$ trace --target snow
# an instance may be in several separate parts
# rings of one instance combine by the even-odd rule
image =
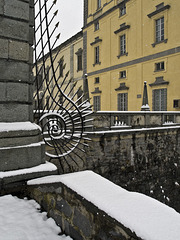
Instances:
[[[28,122],[11,122],[7,123],[5,122],[1,122],[0,125],[0,132],[18,131],[23,130],[29,131],[34,130],[40,129],[40,127],[34,123]]]
[[[180,126],[168,126],[168,125],[164,127],[159,127],[147,128],[131,129],[121,129],[113,130],[99,131],[87,132],[86,130],[86,134],[105,134],[112,133],[110,134],[115,133],[130,132],[150,131],[155,130],[159,131],[158,130],[179,129],[180,127]]]
[[[2,178],[14,176],[26,174],[40,172],[53,171],[57,170],[57,167],[53,164],[49,162],[46,162],[46,163],[38,165],[38,166],[30,168],[23,169],[11,171],[0,172],[0,178]]]
[[[0,148],[0,150],[6,150],[10,149],[23,148],[21,147],[25,148],[34,147],[42,146],[40,145],[45,144],[44,141],[42,141],[37,143],[33,143],[26,145],[15,146],[11,147],[13,146],[9,147],[4,147]]]
[[[48,239],[55,240],[73,240],[69,237],[64,236],[66,235],[58,236],[61,231],[61,229],[57,226],[52,218],[47,218],[46,212],[40,213],[40,206],[34,200],[20,199],[11,195],[6,195],[1,197],[0,198],[0,230],[1,228],[0,236],[0,240],[50,240]]]
[[[104,178],[96,174],[91,171],[82,171],[82,172],[67,174],[59,176],[50,176],[33,180],[28,181],[28,185],[51,183],[57,182],[61,182],[76,192],[84,198],[91,202],[100,209],[104,211],[109,215],[136,233],[140,237],[145,240],[171,240],[180,239],[180,214],[173,209],[165,205],[154,199],[142,194],[134,192],[130,192],[116,185]]]

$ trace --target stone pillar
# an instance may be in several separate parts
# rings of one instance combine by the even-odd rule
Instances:
[[[33,106],[32,102],[33,90],[32,68],[33,56],[32,46],[33,42],[33,23],[34,19],[33,8],[33,0],[0,0],[0,172],[10,171],[34,167],[45,163],[44,141],[43,143],[40,136],[40,130],[38,126],[32,123],[33,117]]]

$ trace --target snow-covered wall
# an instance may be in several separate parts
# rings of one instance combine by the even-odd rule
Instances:
[[[74,158],[78,164],[79,170],[83,170],[87,169],[92,170],[127,190],[140,192],[152,197],[172,207],[180,212],[180,203],[179,199],[180,183],[180,127],[167,126],[163,128],[149,128],[129,130],[123,130],[95,132],[88,135],[92,140],[89,144],[89,148],[85,148],[86,152],[85,154],[78,152],[82,157],[83,161]],[[74,171],[78,171],[77,165],[70,165]],[[69,171],[68,167],[64,164],[65,172]]]
[[[178,239],[180,235],[180,214],[173,209],[151,198],[136,192],[130,192],[116,185],[92,171],[83,171],[81,172],[54,176],[50,176],[29,181],[28,183],[30,196],[34,198],[48,213],[48,215],[55,219],[55,220],[65,233],[69,235],[75,240],[133,240],[141,239],[146,240],[171,240]]]

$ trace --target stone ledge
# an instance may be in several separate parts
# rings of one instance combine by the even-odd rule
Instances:
[[[34,178],[47,176],[51,174],[52,175],[57,174],[57,168],[52,163],[46,162],[46,163],[36,166],[32,168],[23,169],[19,170],[12,171],[0,172],[0,190],[1,194],[5,194],[8,192],[13,193],[11,192],[17,191],[19,186],[20,186],[21,189],[24,186],[26,186],[26,181],[34,179]]]
[[[0,138],[6,138],[19,137],[30,136],[34,136],[39,135],[41,130],[39,126],[30,122],[8,122],[10,123],[5,122],[1,122],[0,125]]]
[[[20,169],[34,167],[45,162],[45,146],[44,142],[38,142],[40,143],[36,143],[27,145],[11,147],[6,147],[0,148],[0,170],[3,171],[19,170]]]

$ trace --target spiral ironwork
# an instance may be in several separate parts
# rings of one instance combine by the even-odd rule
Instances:
[[[35,14],[34,39],[34,64],[36,93],[34,93],[35,107],[35,112],[36,120],[40,125],[42,129],[42,135],[47,146],[46,149],[46,155],[52,158],[64,159],[69,166],[70,164],[67,159],[67,157],[74,153],[79,156],[74,150],[77,149],[83,152],[85,151],[84,149],[87,145],[86,141],[90,140],[85,135],[84,129],[88,127],[88,122],[92,120],[87,120],[87,116],[91,114],[91,106],[87,100],[83,101],[83,94],[81,88],[76,89],[76,85],[73,81],[73,78],[68,80],[69,72],[67,72],[62,82],[59,81],[60,77],[57,73],[60,66],[54,63],[61,63],[61,68],[65,69],[65,65],[62,58],[59,59],[59,53],[61,48],[56,47],[56,51],[52,50],[56,45],[60,35],[59,33],[55,38],[54,36],[57,31],[59,23],[57,23],[52,27],[57,11],[53,13],[54,7],[57,1],[37,0],[34,3]]]

